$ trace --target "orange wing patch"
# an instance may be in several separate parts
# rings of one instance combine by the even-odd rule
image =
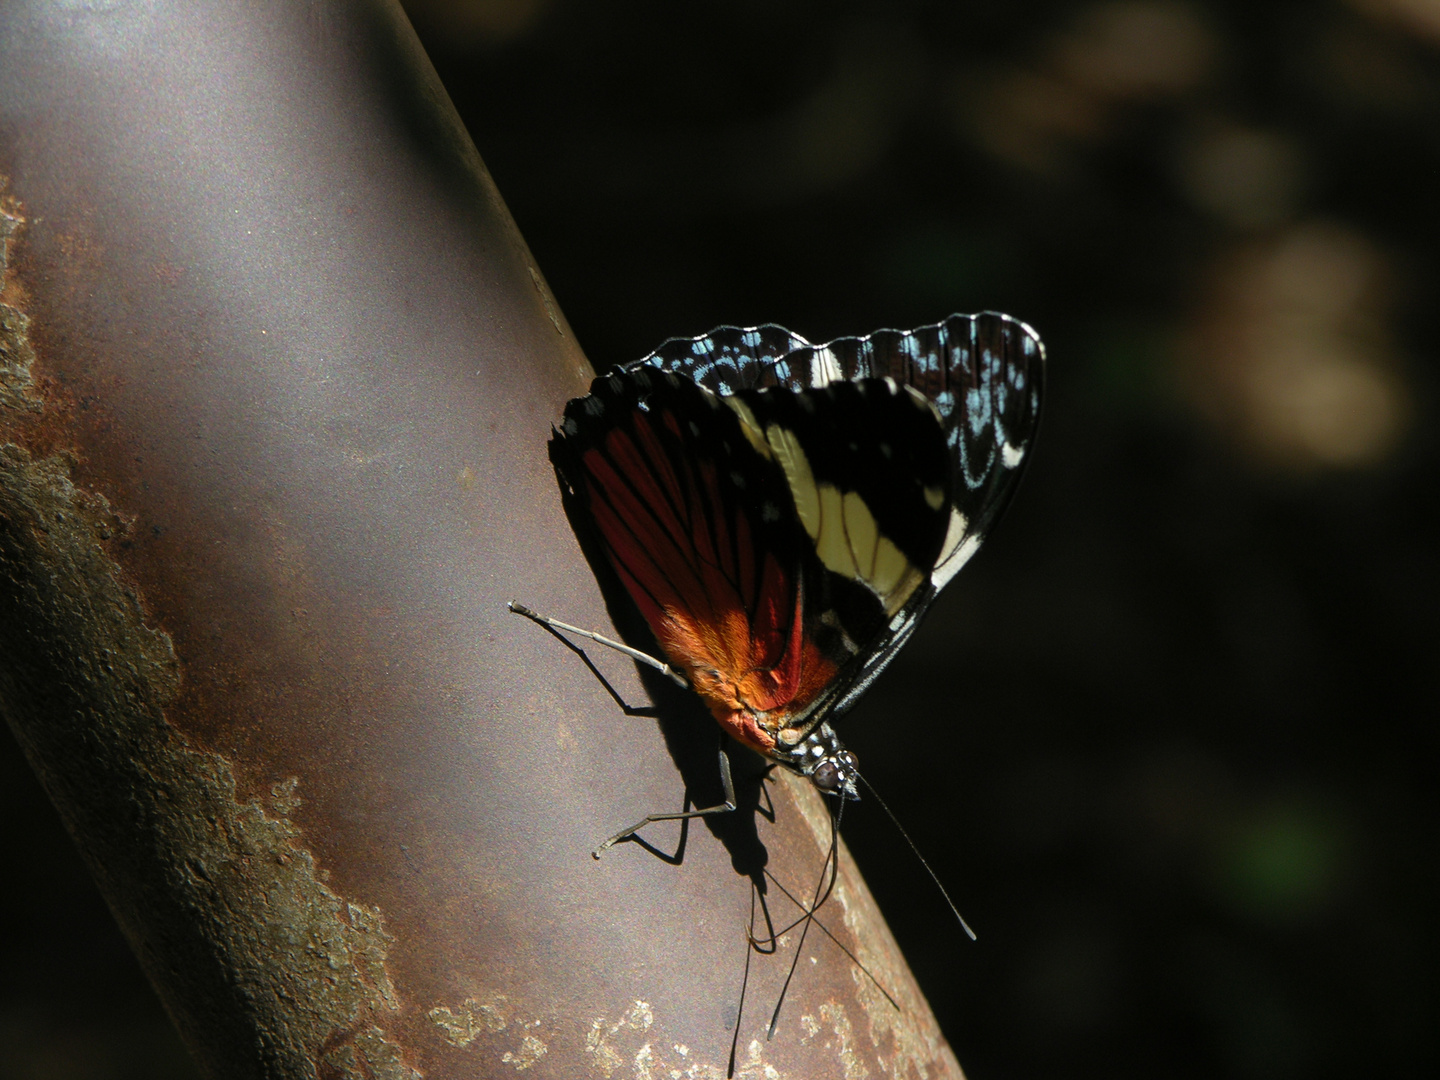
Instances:
[[[803,591],[798,563],[767,548],[741,499],[726,490],[716,457],[684,451],[688,440],[674,412],[636,410],[580,457],[589,508],[611,561],[670,662],[686,674],[719,723],[738,740],[763,753],[774,748],[777,733],[831,681],[837,669],[804,634]]]

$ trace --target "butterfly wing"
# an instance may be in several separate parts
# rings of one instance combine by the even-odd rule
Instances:
[[[779,326],[769,324],[755,327],[719,327],[707,334],[691,338],[669,339],[650,355],[624,366],[625,371],[653,368],[684,376],[718,394],[729,395],[745,390],[771,386],[787,386],[796,390],[808,388],[807,373],[795,373],[784,358],[812,347],[806,339]]]
[[[889,377],[924,394],[937,407],[955,475],[952,519],[948,537],[931,576],[936,590],[942,589],[978,548],[1014,494],[1038,425],[1044,377],[1044,348],[1037,334],[1028,325],[996,312],[970,316],[954,315],[943,322],[909,331],[881,330],[864,337],[846,338],[800,350],[814,355],[788,357],[790,366],[828,372],[845,379]]]
[[[1046,353],[1039,337],[1028,325],[1000,313],[986,312],[973,315],[953,315],[940,323],[908,331],[886,330],[816,345],[777,326],[723,327],[697,338],[673,339],[627,369],[658,368],[692,378],[720,394],[737,394],[761,388],[782,387],[802,393],[843,381],[886,378],[919,391],[934,404],[943,432],[952,474],[947,530],[929,573],[929,587],[912,593],[904,606],[861,648],[830,689],[815,716],[837,715],[850,707],[907,640],[933,598],[977,551],[1017,488],[1039,423]]]
[[[781,467],[748,439],[733,406],[689,379],[647,369],[596,379],[588,396],[570,402],[554,442],[554,459],[563,481],[586,508],[605,553],[671,663],[684,672],[724,728],[755,749],[769,753],[787,717],[831,684],[837,667],[806,634],[803,565],[809,551]]]
[[[976,551],[1005,508],[1019,481],[1039,421],[1045,354],[1039,335],[1026,324],[1001,313],[988,312],[952,316],[940,323],[905,331],[883,329],[862,337],[845,337],[818,346],[778,326],[722,327],[699,337],[671,339],[650,355],[627,366],[626,371],[649,366],[683,375],[722,395],[777,385],[801,392],[842,380],[889,377],[926,395],[938,409],[957,481],[952,504],[955,516],[931,579],[938,592]]]
[[[780,465],[808,545],[804,563],[807,603],[806,634],[840,666],[835,678],[790,721],[798,739],[841,710],[840,705],[858,695],[857,685],[880,670],[872,664],[880,651],[893,651],[935,592],[930,575],[943,550],[951,516],[952,473],[946,440],[933,404],[917,392],[890,379],[838,380],[818,389],[796,392],[783,388],[743,391],[732,399],[752,442],[763,443]]]
[[[728,687],[748,669],[767,673],[755,699],[769,701],[806,731],[848,709],[908,639],[936,594],[977,550],[1015,491],[1039,422],[1045,351],[1033,329],[1007,316],[986,312],[907,331],[886,330],[816,345],[778,326],[723,327],[699,337],[672,339],[569,404],[561,431],[563,478],[591,509],[609,556],[668,656],[691,675],[717,670]],[[943,484],[920,483],[921,499],[900,491],[929,467],[883,460],[906,436],[857,398],[842,386],[865,387],[871,381],[923,395],[940,432]],[[696,685],[720,720],[730,690]],[[787,454],[810,471],[799,481],[781,465]],[[776,426],[788,451],[769,444],[769,427]],[[863,505],[871,529],[846,506]],[[933,440],[918,458],[937,461]],[[940,511],[926,494],[943,490]],[[741,741],[772,738],[772,730]]]

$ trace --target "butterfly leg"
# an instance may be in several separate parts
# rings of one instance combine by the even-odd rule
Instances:
[[[538,613],[515,601],[509,601],[506,606],[511,612],[522,615],[550,630],[571,633],[591,640],[622,653],[665,674],[683,688],[689,688],[687,680],[670,665],[654,657],[597,633],[571,625]]]
[[[709,815],[734,811],[737,805],[729,760],[722,747],[719,752],[719,766],[725,802],[710,807],[681,812],[652,814],[606,840],[591,853],[598,860],[603,852],[618,842],[632,836],[648,824],[662,821],[685,820]]]

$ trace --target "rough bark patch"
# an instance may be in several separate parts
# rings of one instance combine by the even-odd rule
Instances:
[[[891,1080],[964,1080],[963,1073],[908,969],[900,961],[901,954],[870,892],[842,846],[841,868],[830,902],[838,908],[855,942],[855,954],[861,966],[850,969],[858,1003],[862,1007],[875,1057]],[[808,824],[819,851],[828,852],[832,828],[820,796],[804,782],[788,777],[796,794],[795,802]],[[820,1020],[805,1018],[807,1028],[831,1027],[849,1079],[860,1061],[855,1056],[852,1025],[838,1005],[822,1006]],[[899,1005],[898,1009],[875,984],[883,986]]]
[[[385,963],[392,940],[378,910],[346,900],[324,884],[300,831],[283,815],[287,800],[278,797],[269,808],[237,798],[234,772],[222,756],[195,748],[164,716],[178,689],[182,669],[168,634],[145,623],[143,605],[104,546],[126,526],[104,498],[75,488],[63,457],[35,458],[22,447],[0,444],[0,710],[67,824],[119,922],[196,1056],[211,1076],[227,1078],[347,1078],[419,1080],[387,1032],[400,1007]],[[10,304],[0,304],[0,425],[36,408],[26,316]],[[24,220],[12,199],[0,207],[0,287],[3,283],[9,244]]]

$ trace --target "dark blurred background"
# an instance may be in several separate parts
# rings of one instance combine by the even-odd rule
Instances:
[[[618,0],[411,0],[410,14],[585,350],[599,369],[722,323],[778,322],[813,339],[934,321],[953,311],[1003,309],[1035,325],[1051,349],[1050,400],[1033,466],[1006,520],[842,731],[981,933],[978,945],[964,941],[913,858],[872,803],[846,816],[846,835],[971,1079],[1057,1078],[1437,1076],[1437,649],[1440,639],[1440,457],[1435,426],[1440,256],[1440,0],[823,2]],[[0,736],[4,943],[0,956],[0,1077],[53,1080],[190,1077],[193,1071],[9,735]]]

